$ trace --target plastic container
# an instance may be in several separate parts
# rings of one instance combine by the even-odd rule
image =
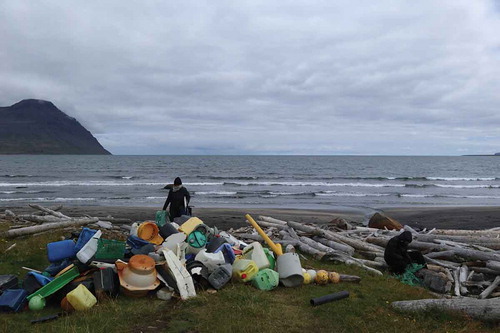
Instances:
[[[137,236],[137,233],[139,224],[137,222],[133,222],[135,223],[132,223],[130,231],[130,235],[133,236]]]
[[[203,223],[199,218],[195,217],[191,217],[179,227],[179,231],[184,233],[187,235],[194,231],[195,228],[199,225]]]
[[[222,252],[225,259],[225,262],[231,264],[235,261],[235,254],[231,245],[227,243],[222,244],[214,253],[221,252]],[[207,252],[209,252],[208,249]]]
[[[23,289],[6,289],[0,296],[0,311],[11,311],[18,312],[22,309],[26,302],[27,296],[27,292]]]
[[[161,227],[166,224],[167,220],[166,216],[167,214],[168,213],[164,210],[156,211],[155,222],[158,227]]]
[[[119,289],[119,284],[118,275],[114,272],[113,268],[105,268],[93,273],[94,286],[96,295],[99,300],[107,298],[109,296],[114,297],[118,295]]]
[[[225,264],[225,260],[224,256],[222,252],[214,253],[207,253],[206,249],[202,249],[195,257],[195,261],[200,261],[203,265],[207,267],[207,268],[210,274],[211,273],[219,266]]]
[[[225,242],[226,244],[226,239],[223,237],[217,235],[217,236],[212,237],[212,239],[208,242],[206,246],[207,252],[211,253],[216,252]]]
[[[82,248],[76,255],[76,256],[81,262],[85,264],[91,260],[91,259],[95,254],[97,250],[98,245],[98,241],[100,238],[102,233],[99,229],[93,236]]]
[[[62,240],[64,241],[52,242],[47,244],[47,253],[48,259],[51,263],[60,261],[67,258],[71,258],[75,256],[75,242],[72,240]]]
[[[166,222],[163,226],[162,225],[159,229],[160,236],[164,238],[165,239],[171,235],[179,232],[175,226],[171,223]]]
[[[211,286],[216,289],[220,289],[231,279],[232,275],[232,265],[230,264],[223,264],[215,269],[212,274],[208,277],[208,280]]]
[[[166,287],[161,289],[157,292],[157,298],[162,300],[167,301],[171,300],[171,299],[173,295],[173,291],[171,291],[167,288]]]
[[[126,243],[122,241],[115,240],[111,240],[99,238],[98,241],[97,252],[96,250],[95,257],[97,259],[122,259],[124,256]]]
[[[68,301],[75,310],[80,311],[86,310],[94,306],[97,302],[97,300],[93,294],[82,284],[81,284],[66,295]]]
[[[207,242],[207,240],[206,235],[201,232],[196,230],[194,231],[188,235],[187,239],[187,243],[191,246],[195,248],[201,248],[205,246]]]
[[[140,224],[137,230],[137,236],[142,239],[154,244],[158,245],[162,243],[163,242],[163,238],[161,237],[159,233],[159,229],[155,222],[147,221]]]
[[[268,268],[261,270],[256,274],[252,280],[252,284],[258,289],[267,291],[271,290],[275,288],[279,285],[279,276],[278,272]]]
[[[178,233],[170,235],[167,239],[166,237],[165,241],[161,244],[163,248],[168,249],[172,251],[177,251],[177,245],[185,241],[186,237],[187,236],[183,233]]]
[[[270,249],[266,248],[263,248],[265,254],[269,262],[269,268],[271,269],[275,269],[276,264],[276,260],[273,253]]]
[[[95,230],[84,227],[80,233],[79,237],[75,245],[75,254],[80,251],[89,240],[96,234],[97,230]]]
[[[17,276],[13,275],[0,275],[0,294],[5,290],[9,289],[13,289],[18,288],[18,280]]]
[[[73,266],[69,270],[57,277],[49,283],[27,297],[28,301],[29,300],[36,295],[40,295],[42,297],[46,297],[54,293],[63,287],[74,279],[79,276],[79,272],[77,267]]]
[[[26,275],[22,284],[24,290],[25,289],[28,293],[29,294],[31,294],[52,281],[52,278],[47,277],[41,274],[34,272],[28,272]]]
[[[258,272],[258,268],[256,264],[253,260],[245,259],[236,259],[233,264],[232,269],[232,275],[235,279],[243,282],[247,282],[251,280]]]
[[[129,296],[138,297],[145,296],[149,290],[156,289],[160,283],[157,277],[157,273],[155,267],[155,261],[147,255],[135,255],[130,259],[128,264],[118,260],[115,264],[117,268],[120,284],[124,291]]]
[[[277,270],[279,274],[279,278],[281,283],[286,287],[296,287],[302,285],[304,278],[302,273],[302,269],[299,257],[297,253],[285,253],[278,256],[277,261]]]
[[[137,236],[129,236],[126,241],[126,244],[130,246],[131,248],[135,248],[138,249],[146,245],[150,244],[152,244],[147,241],[142,239]]]
[[[269,268],[270,264],[268,259],[263,249],[262,245],[258,242],[254,242],[249,245],[249,246],[244,249],[243,248],[242,257],[244,259],[249,259],[254,260],[259,270],[267,268]]]

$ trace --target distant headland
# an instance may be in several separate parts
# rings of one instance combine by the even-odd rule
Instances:
[[[61,154],[110,155],[111,153],[104,148],[93,135],[74,118],[70,117],[60,110],[52,102],[35,99],[26,99],[8,107],[0,107],[0,154]]]
[[[462,155],[463,156],[500,156],[500,152],[493,154],[478,154]]]

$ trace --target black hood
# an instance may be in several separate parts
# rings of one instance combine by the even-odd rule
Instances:
[[[404,231],[404,232],[397,236],[399,241],[409,243],[413,242],[412,241],[412,236],[411,232],[407,231]]]

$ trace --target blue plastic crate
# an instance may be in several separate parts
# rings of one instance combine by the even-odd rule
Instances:
[[[26,290],[22,289],[6,289],[0,297],[0,311],[7,311],[5,312],[12,311],[17,312],[21,310],[26,303],[27,296],[28,294]]]

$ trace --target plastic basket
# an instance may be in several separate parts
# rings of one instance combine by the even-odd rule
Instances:
[[[124,256],[126,243],[122,241],[104,239],[100,238],[98,241],[98,245],[97,250],[95,255],[95,259],[122,259]]]

